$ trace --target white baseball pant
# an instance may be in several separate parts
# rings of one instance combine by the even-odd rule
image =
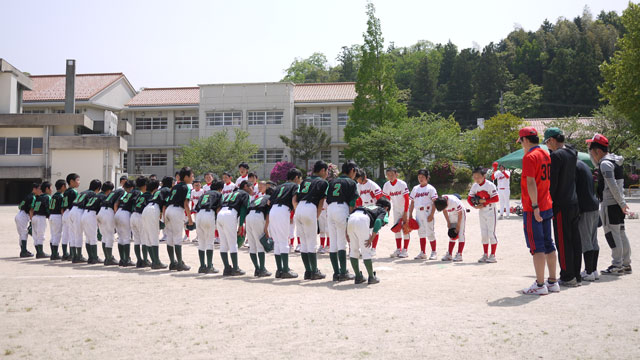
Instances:
[[[337,252],[341,250],[346,250],[346,236],[347,220],[349,216],[349,206],[346,204],[332,203],[328,205],[327,213],[328,217],[329,236],[331,240],[330,245],[330,252]]]
[[[429,213],[433,210],[431,206],[427,206],[425,207],[420,207],[416,209],[416,216],[415,218],[419,225],[418,234],[420,238],[427,238],[429,242],[436,240],[435,235],[434,226],[435,228],[435,213],[433,219],[430,223],[428,220]]]
[[[195,215],[196,228],[196,232],[198,240],[198,250],[203,251],[210,250],[214,250],[214,246],[213,246],[215,234],[216,224],[216,215],[214,210],[201,210]]]
[[[71,224],[70,228],[72,236],[72,239],[70,240],[70,244],[77,248],[83,248],[83,236],[82,221],[82,217],[84,210],[77,207],[73,207],[70,212],[70,216]]]
[[[462,213],[462,220],[458,233],[458,242],[465,242],[465,232],[466,216],[466,212],[463,208]],[[458,214],[459,213],[455,212],[449,214],[449,219],[451,228],[455,228],[457,227],[458,219]]]
[[[168,230],[168,234],[166,231],[167,239],[167,245],[172,246],[176,245],[181,246],[183,238],[182,237],[186,219],[185,209],[179,206],[175,206],[171,205],[166,209],[165,214],[165,230],[169,229]]]
[[[310,202],[303,201],[298,204],[295,212],[294,221],[296,225],[297,234],[301,242],[301,252],[306,253],[316,253],[317,245],[317,235],[318,225],[317,218],[318,218],[316,205]]]
[[[289,251],[289,238],[288,236],[290,228],[290,211],[287,206],[278,204],[272,207],[269,214],[269,224],[268,229],[270,235],[274,241],[274,255],[287,254]]]
[[[131,240],[131,235],[130,218],[131,214],[129,211],[118,209],[114,217],[116,230],[118,235],[118,244],[123,245],[129,244]]]
[[[237,237],[238,225],[238,214],[236,210],[227,207],[222,209],[218,212],[217,221],[216,221],[218,228],[221,242],[220,243],[220,252],[224,252],[237,253],[238,251]]]
[[[328,222],[326,209],[323,209],[318,220],[319,233],[320,237],[328,237],[328,226],[327,222]]]
[[[62,226],[61,243],[64,245],[73,244],[71,241],[72,234],[71,233],[71,221],[70,210],[65,210],[62,216]]]
[[[148,242],[147,246],[159,246],[159,234],[160,228],[159,224],[161,211],[159,205],[155,203],[151,203],[144,208],[141,219],[142,221],[142,230]]]
[[[50,234],[51,236],[50,241],[51,245],[56,246],[60,244],[62,232],[62,214],[53,214],[49,216]]]
[[[499,203],[499,213],[503,216],[509,217],[510,213],[510,201],[509,203],[510,195],[510,189],[498,189]]]
[[[98,228],[97,219],[97,215],[95,211],[85,210],[82,216],[81,220],[83,232],[86,237],[86,242],[90,245],[97,245],[97,232]]]
[[[265,252],[265,250],[261,242],[260,243],[260,238],[265,234],[264,229],[266,223],[265,218],[263,214],[252,209],[246,217],[246,235],[249,245],[249,252],[252,254],[256,254],[259,252]]]
[[[497,240],[496,233],[495,234],[497,219],[497,210],[493,204],[491,204],[479,210],[479,215],[482,244],[496,244]]]
[[[142,215],[136,212],[132,212],[130,218],[130,225],[131,231],[133,235],[133,239],[134,245],[139,245],[143,244],[143,230]]]
[[[113,248],[114,240],[115,223],[114,216],[115,218],[114,212],[112,208],[101,208],[97,216],[98,227],[101,233],[102,237],[102,241],[105,245],[106,248]]]
[[[34,241],[34,245],[43,245],[45,239],[46,225],[47,220],[46,216],[38,215],[34,215],[32,219],[32,236]]]
[[[16,224],[17,231],[19,236],[19,241],[26,240],[27,240],[28,236],[28,227],[30,219],[28,214],[24,211],[20,210],[16,215],[14,219]]]
[[[371,245],[367,248],[364,242],[370,238],[372,231],[370,227],[370,217],[361,211],[353,212],[349,217],[347,227],[347,231],[350,241],[350,257],[358,259],[361,254],[363,260],[371,260]]]
[[[400,208],[398,209],[394,208],[392,209],[393,217],[393,223],[394,225],[400,220],[403,218],[404,210],[404,208]],[[405,240],[409,240],[410,234],[404,234],[403,230],[399,231],[399,232],[395,233],[395,239],[399,239],[404,237]]]

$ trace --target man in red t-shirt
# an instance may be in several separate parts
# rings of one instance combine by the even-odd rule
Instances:
[[[545,295],[551,292],[559,292],[559,287],[556,277],[556,251],[552,237],[551,223],[553,216],[552,201],[549,193],[550,185],[551,162],[549,154],[543,149],[538,146],[539,140],[537,131],[532,127],[525,127],[519,131],[519,137],[518,142],[522,144],[524,151],[521,180],[522,200],[525,239],[532,255],[536,274],[536,281],[528,288],[522,290],[523,294],[536,295]],[[549,269],[549,278],[545,282],[545,264]]]

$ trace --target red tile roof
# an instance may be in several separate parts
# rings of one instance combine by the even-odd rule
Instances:
[[[342,82],[340,83],[325,83],[303,84],[295,84],[294,91],[294,101],[299,103],[312,102],[351,102],[356,98],[355,82]]]
[[[125,105],[130,107],[149,106],[189,105],[199,105],[199,87],[183,87],[181,88],[147,88],[142,90]]]
[[[543,134],[545,129],[547,128],[549,123],[558,120],[562,120],[557,118],[525,118],[524,121],[526,121],[528,124],[536,129],[539,135]],[[589,125],[593,121],[593,117],[578,117],[578,122],[583,125]]]
[[[33,82],[33,91],[24,91],[23,96],[24,102],[57,101],[64,101],[65,97],[65,75],[32,75],[30,77]],[[124,77],[124,73],[103,73],[99,74],[77,74],[75,84],[75,100],[88,100],[90,99],[118,80]]]

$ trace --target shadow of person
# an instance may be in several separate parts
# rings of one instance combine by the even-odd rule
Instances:
[[[512,307],[525,305],[529,303],[538,299],[541,295],[527,295],[519,293],[519,296],[513,297],[505,297],[488,302],[487,303],[488,306],[497,307]]]

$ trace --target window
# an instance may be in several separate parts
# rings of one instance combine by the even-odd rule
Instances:
[[[260,163],[264,162],[264,150],[260,149],[262,150],[258,150],[251,158],[251,162],[256,163]]]
[[[135,153],[135,165],[138,166],[167,166],[167,154],[157,153],[159,154],[139,153]]]
[[[45,110],[43,109],[28,109],[30,110],[23,109],[23,114],[44,114],[45,112]]]
[[[136,118],[135,120],[136,126],[136,130],[162,130],[167,129],[167,117],[155,117],[153,118]]]
[[[346,158],[344,153],[345,152],[341,150],[340,152],[339,150],[339,157],[338,159],[340,164],[342,164],[342,163],[346,162]]]
[[[43,154],[43,138],[35,138],[35,136],[32,140],[32,152],[30,152],[34,155],[39,155]]]
[[[65,112],[65,110],[63,109],[58,109],[54,110],[54,113],[59,114],[64,114]]]
[[[6,138],[0,137],[0,155],[5,155]]]
[[[240,126],[242,122],[242,112],[206,112],[206,118],[207,126]]]
[[[338,126],[346,126],[349,117],[348,113],[338,113]]]
[[[310,125],[317,127],[331,127],[331,113],[316,113],[318,114],[313,114],[297,115],[297,125],[305,124]]]
[[[271,149],[266,151],[266,162],[269,163],[275,163],[281,161],[284,153],[284,150],[280,149]]]
[[[10,155],[17,155],[19,154],[18,149],[19,151],[19,138],[15,137],[17,138],[6,138],[6,149],[5,154]]]
[[[128,153],[124,153],[123,156],[123,168],[125,172],[127,171],[128,159]]]
[[[178,129],[198,129],[199,127],[199,117],[197,116],[187,116],[185,117],[176,117],[175,120],[175,128]]]
[[[0,137],[0,155],[39,155],[43,154],[43,137],[12,137],[8,138]]]
[[[332,156],[332,151],[330,150],[322,150],[320,153],[320,157],[322,161],[329,162],[331,162]]]
[[[282,111],[248,111],[248,125],[265,125],[265,120],[267,125],[278,125],[282,124],[282,120],[284,116]]]

